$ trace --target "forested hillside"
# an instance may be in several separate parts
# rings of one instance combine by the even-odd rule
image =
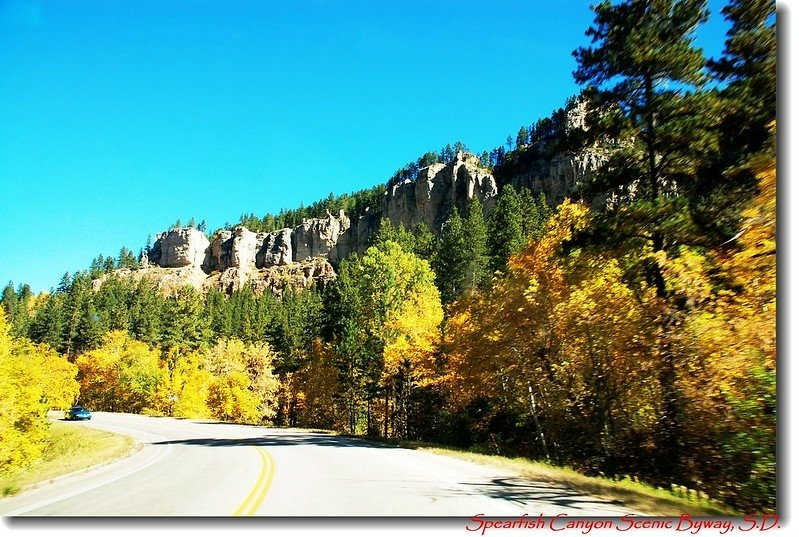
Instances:
[[[464,210],[454,209],[440,231],[421,225],[409,230],[383,219],[363,255],[352,254],[337,265],[337,279],[323,286],[260,295],[245,287],[230,294],[187,287],[165,295],[152,281],[129,279],[116,270],[139,266],[130,251],[94,260],[89,270],[65,277],[51,293],[36,295],[24,284],[3,289],[0,333],[0,469],[34,460],[46,409],[78,402],[92,409],[336,429],[350,433],[428,441],[544,460],[596,475],[627,476],[661,486],[685,486],[741,511],[776,510],[776,12],[769,0],[732,0],[723,11],[731,26],[721,58],[708,58],[694,42],[694,32],[709,16],[704,0],[628,0],[596,4],[589,45],[574,50],[575,79],[584,91],[551,116],[520,128],[517,135],[476,159],[496,176],[500,190],[489,216],[476,196]],[[514,180],[556,153],[601,148],[607,155],[579,189],[554,208],[552,199]],[[354,219],[379,206],[385,185],[265,216],[243,215],[239,222],[253,231],[272,231],[341,209]],[[412,161],[387,182],[416,181],[422,168],[450,161],[467,148],[458,143]],[[584,126],[568,129],[567,109],[584,106]],[[590,200],[605,199],[600,211]]]

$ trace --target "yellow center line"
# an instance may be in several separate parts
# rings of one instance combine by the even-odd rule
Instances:
[[[260,447],[252,446],[257,450],[261,457],[262,461],[262,469],[254,487],[239,508],[234,512],[233,516],[241,516],[249,505],[250,507],[246,514],[251,517],[258,509],[263,502],[271,484],[274,474],[274,463],[271,456],[268,451]],[[254,503],[250,506],[254,499]]]
[[[268,459],[269,469],[269,473],[260,495],[259,496],[248,513],[249,516],[254,515],[260,507],[264,500],[270,488],[272,480],[274,476],[274,469],[275,467],[274,462],[269,452],[263,448],[259,447],[258,450]]]

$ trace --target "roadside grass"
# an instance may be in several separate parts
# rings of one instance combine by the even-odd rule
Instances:
[[[521,457],[515,458],[486,454],[420,442],[398,440],[350,435],[343,436],[379,443],[385,443],[405,448],[419,450],[460,459],[484,465],[497,467],[532,480],[546,482],[566,487],[578,492],[589,494],[628,507],[631,512],[649,516],[671,517],[686,514],[694,516],[734,516],[740,514],[724,505],[709,499],[702,493],[679,487],[669,490],[652,486],[628,477],[617,479],[602,477],[591,477],[570,468],[557,466]]]
[[[43,451],[42,459],[29,467],[13,469],[9,472],[0,475],[0,496],[7,496],[19,493],[39,483],[49,481],[57,477],[73,472],[85,469],[98,464],[120,458],[131,452],[134,447],[134,440],[129,437],[95,429],[56,421],[51,424],[49,437]]]

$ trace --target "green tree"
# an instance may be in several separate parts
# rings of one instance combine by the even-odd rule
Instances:
[[[433,376],[432,346],[437,337],[443,315],[438,293],[434,285],[434,276],[427,262],[406,251],[397,243],[387,241],[367,249],[363,257],[342,264],[339,279],[340,292],[347,306],[347,315],[336,351],[337,355],[336,364],[340,371],[340,384],[347,396],[350,429],[355,430],[359,416],[365,414],[366,423],[362,425],[368,433],[380,432],[381,418],[383,434],[388,433],[390,420],[393,424],[392,430],[398,434],[404,427],[392,418],[405,414],[400,402],[417,383]],[[392,417],[389,407],[391,397],[398,413]],[[397,374],[402,377],[403,381],[399,386]]]
[[[370,245],[376,245],[387,241],[391,241],[397,243],[407,252],[413,252],[415,248],[415,238],[413,234],[406,230],[402,224],[395,226],[386,218],[382,218],[375,233],[370,238]]]
[[[64,331],[67,320],[66,321],[63,303],[63,296],[60,294],[53,294],[42,298],[42,303],[36,311],[30,325],[29,332],[29,336],[34,342],[46,344],[57,351],[62,351],[66,348],[66,344],[64,336]]]
[[[441,298],[446,305],[462,294],[464,277],[468,260],[466,252],[466,241],[463,221],[457,209],[453,209],[452,213],[444,224],[439,242],[439,246],[433,261],[433,267],[436,277],[436,284],[440,292]]]
[[[722,133],[727,144],[733,145],[731,153],[743,159],[768,148],[771,138],[770,125],[776,118],[776,98],[777,90],[776,51],[777,47],[776,24],[776,3],[772,0],[732,0],[722,11],[730,24],[722,58],[717,61],[711,61],[710,66],[716,77],[727,85],[721,94],[728,106],[728,113]]]
[[[696,157],[714,143],[715,139],[711,134],[714,101],[705,94],[697,91],[707,81],[703,51],[693,43],[695,30],[709,18],[705,0],[631,0],[615,3],[606,0],[592,7],[596,15],[593,24],[587,31],[593,45],[573,51],[579,65],[574,74],[577,84],[588,84],[601,114],[593,126],[594,133],[635,142],[620,147],[605,166],[602,176],[606,186],[623,187],[626,194],[632,185],[637,185],[637,196],[653,200],[675,187],[695,181],[698,163]]]
[[[665,248],[684,244],[693,229],[684,199],[672,196],[696,181],[698,172],[715,146],[710,124],[717,116],[712,96],[698,91],[706,81],[702,50],[694,45],[694,31],[709,17],[704,0],[626,0],[616,4],[606,1],[594,6],[595,20],[587,32],[593,46],[579,48],[573,53],[579,63],[574,75],[578,83],[591,85],[600,113],[592,119],[591,132],[598,137],[606,136],[631,141],[620,144],[598,175],[602,189],[607,194],[636,192],[637,203],[622,208],[608,217],[613,224],[596,233],[596,239],[629,246],[629,256],[637,259],[636,271],[643,286],[655,290],[647,299],[650,320],[657,328],[656,361],[661,399],[659,407],[659,430],[656,441],[658,456],[655,462],[664,481],[678,477],[681,446],[680,435],[680,408],[685,403],[678,384],[678,353],[675,347],[680,316],[678,302],[669,289],[664,272]]]
[[[463,284],[464,288],[469,290],[484,289],[490,284],[491,275],[489,269],[488,244],[488,231],[481,201],[475,196],[470,201],[466,217],[464,221],[464,232],[465,252],[467,261]]]
[[[230,303],[225,294],[218,290],[212,288],[206,293],[204,303],[204,317],[208,320],[210,329],[215,338],[229,338],[233,336],[233,327],[232,310]]]
[[[531,239],[537,240],[542,236],[546,229],[546,225],[549,219],[554,213],[547,201],[544,193],[540,192],[538,196],[534,197],[528,187],[522,187],[519,192],[519,199],[521,207],[523,220],[522,221],[523,236],[525,237],[525,243]]]
[[[7,285],[4,287],[0,301],[4,310],[8,319],[13,323],[13,320],[16,313],[18,302],[18,297],[13,285],[13,282],[9,281]]]
[[[167,298],[163,312],[162,333],[162,339],[161,344],[163,349],[175,348],[184,350],[196,350],[203,346],[210,338],[208,327],[208,320],[203,315],[203,303],[202,298],[197,290],[190,286],[184,286]]]
[[[165,310],[165,301],[155,284],[146,279],[143,279],[131,289],[128,330],[133,337],[152,346],[161,342],[162,325],[165,321],[163,314]],[[130,281],[128,285],[134,285]]]
[[[522,210],[521,199],[511,184],[506,184],[503,188],[501,194],[498,198],[488,222],[488,242],[491,271],[504,271],[510,255],[518,251],[526,245],[526,239],[523,228],[524,220]]]
[[[424,222],[419,222],[415,227],[413,231],[414,242],[413,253],[422,259],[430,261],[433,257],[435,250],[435,237],[429,227]]]
[[[529,132],[526,126],[522,126],[519,130],[516,139],[516,148],[521,147],[527,144],[529,139]]]

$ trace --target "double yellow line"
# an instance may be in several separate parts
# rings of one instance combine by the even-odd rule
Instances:
[[[253,446],[253,448],[257,450],[261,456],[262,462],[262,469],[258,479],[255,485],[250,493],[238,509],[234,512],[233,516],[251,516],[255,514],[263,502],[271,485],[274,474],[275,463],[268,451],[261,447]]]

